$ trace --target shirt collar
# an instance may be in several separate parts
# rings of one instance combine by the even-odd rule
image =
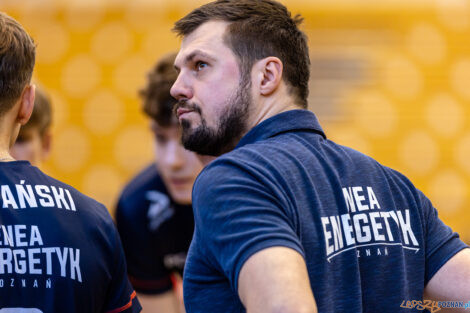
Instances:
[[[236,148],[275,136],[286,132],[303,130],[304,131],[310,131],[318,133],[326,139],[326,137],[314,113],[307,110],[297,109],[299,110],[291,110],[280,113],[263,121],[250,130],[239,142],[236,147]]]

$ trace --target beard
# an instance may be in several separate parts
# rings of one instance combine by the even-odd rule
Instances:
[[[241,78],[241,82],[234,95],[227,100],[224,110],[221,113],[216,127],[209,127],[199,107],[195,104],[190,104],[184,101],[177,104],[176,108],[181,107],[188,108],[199,114],[201,119],[201,124],[195,129],[191,129],[191,122],[183,119],[181,122],[182,130],[182,140],[183,146],[187,149],[202,155],[219,156],[233,149],[246,131],[248,112],[251,105],[251,81],[247,76]]]

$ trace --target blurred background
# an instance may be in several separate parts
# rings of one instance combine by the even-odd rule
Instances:
[[[470,0],[380,0],[283,0],[293,14],[300,13],[305,19],[303,29],[309,37],[312,65],[310,107],[318,116],[329,138],[370,155],[383,164],[403,172],[432,200],[443,220],[457,230],[468,243],[470,239],[470,158]],[[173,22],[206,1],[172,0],[106,0],[0,0],[0,9],[17,19],[33,37],[37,45],[37,62],[34,77],[50,94],[54,107],[52,156],[45,165],[45,171],[104,203],[112,211],[121,188],[139,170],[152,161],[152,140],[147,121],[141,113],[137,92],[144,84],[147,71],[161,55],[179,47],[179,40],[170,32]]]

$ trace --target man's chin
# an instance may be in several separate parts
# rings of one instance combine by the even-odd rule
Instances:
[[[231,149],[228,147],[233,148],[230,144],[221,140],[217,136],[217,132],[209,128],[202,126],[197,127],[189,129],[187,128],[182,130],[182,136],[181,140],[183,145],[185,149],[192,151],[198,154],[217,157]]]

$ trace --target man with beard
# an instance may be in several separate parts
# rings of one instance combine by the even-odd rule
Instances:
[[[116,207],[116,224],[122,239],[127,261],[129,278],[137,292],[145,313],[173,313],[182,312],[181,277],[194,228],[194,221],[191,203],[191,194],[193,183],[202,168],[202,164],[195,153],[184,149],[181,143],[181,128],[172,111],[176,100],[170,96],[170,89],[177,75],[173,65],[177,53],[172,53],[161,58],[148,74],[146,87],[141,92],[144,113],[150,118],[150,128],[154,137],[155,161],[143,170],[124,188]]]
[[[122,313],[140,312],[141,308],[126,274],[126,265],[119,235],[107,210],[104,206],[69,186],[46,175],[27,161],[17,161],[8,153],[18,135],[21,126],[27,123],[32,113],[35,101],[35,86],[30,83],[35,61],[35,43],[18,22],[0,11],[0,206],[0,312],[40,313],[44,312],[97,313],[107,312]]]
[[[308,93],[309,61],[306,37],[297,27],[303,20],[298,16],[293,17],[282,4],[268,0],[221,0],[201,6],[177,22],[174,29],[184,39],[174,65],[180,74],[170,92],[178,101],[176,112],[183,129],[182,141],[185,147],[199,153],[219,156],[197,178],[193,191],[195,230],[184,273],[184,299],[187,312],[397,312],[409,310],[400,306],[404,300],[422,300],[424,294],[435,299],[467,301],[470,297],[470,251],[451,229],[442,223],[430,201],[403,176],[360,153],[327,140],[314,114],[306,110]]]

